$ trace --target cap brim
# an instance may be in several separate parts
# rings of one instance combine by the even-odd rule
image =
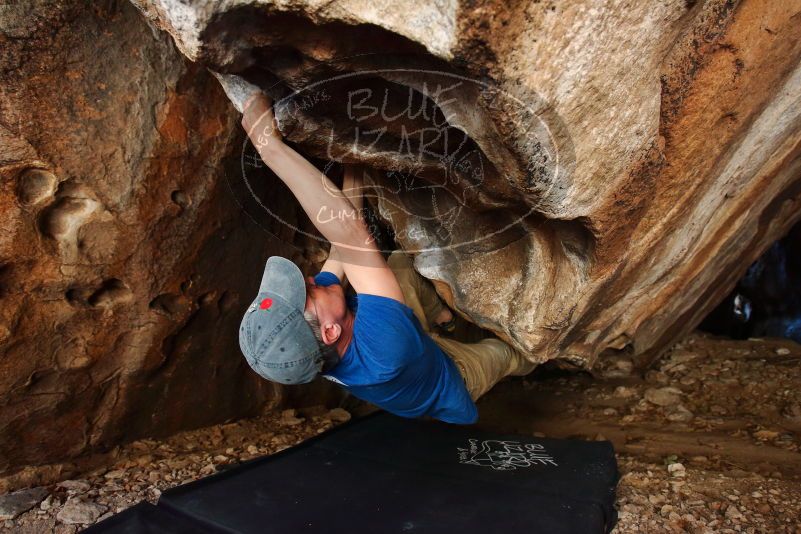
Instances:
[[[272,256],[267,261],[258,293],[272,293],[280,296],[289,304],[300,310],[304,310],[306,302],[306,286],[303,275],[298,266],[288,259],[278,256]]]

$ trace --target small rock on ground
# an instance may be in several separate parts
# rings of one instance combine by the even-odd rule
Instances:
[[[75,524],[84,525],[94,523],[101,515],[107,511],[107,507],[97,503],[74,498],[68,500],[56,516],[58,520],[66,524]]]
[[[672,406],[680,402],[682,391],[674,387],[663,387],[661,388],[650,388],[644,391],[644,398],[653,404],[660,406]]]
[[[47,496],[48,492],[45,488],[32,488],[15,492],[0,496],[0,520],[9,520],[13,519],[37,505]]]

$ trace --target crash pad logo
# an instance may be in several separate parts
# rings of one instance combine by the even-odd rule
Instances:
[[[515,441],[487,440],[480,441],[476,439],[469,439],[469,446],[465,448],[458,448],[459,463],[464,464],[481,466],[503,471],[542,465],[558,466],[553,458],[545,449],[543,445],[534,443],[522,443]]]

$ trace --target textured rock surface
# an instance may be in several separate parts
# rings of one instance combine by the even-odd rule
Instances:
[[[255,163],[250,170],[264,178],[256,195],[288,225],[261,210],[241,178],[239,151],[243,140],[234,111],[205,67],[240,74],[280,98],[277,114],[286,136],[311,155],[366,163],[391,173],[374,176],[375,203],[403,246],[417,255],[417,266],[462,315],[530,351],[535,360],[559,357],[586,366],[605,350],[628,351],[647,359],[697,323],[731,288],[751,262],[799,217],[801,101],[801,1],[679,1],[631,5],[615,2],[520,3],[426,1],[411,5],[378,1],[282,2],[134,0],[146,18],[125,1],[70,3],[42,1],[0,6],[0,205],[3,216],[0,259],[0,473],[24,464],[55,461],[142,435],[164,434],[253,412],[278,393],[247,370],[236,346],[236,323],[258,281],[242,273],[258,272],[265,257],[279,252],[301,262],[317,259],[318,245],[292,228],[306,229],[286,195]],[[175,39],[147,26],[146,17]]]
[[[260,272],[267,255],[285,252],[284,245],[264,233],[239,207],[226,179],[228,156],[242,144],[238,119],[213,76],[186,61],[167,36],[155,33],[129,2],[40,2],[0,5],[0,209],[3,229],[0,246],[0,474],[27,464],[55,461],[142,435],[163,434],[257,412],[276,392],[249,370],[238,350],[236,333],[241,314],[258,284],[258,276],[243,276],[242,272]]]
[[[184,55],[222,72],[238,73],[278,97],[277,116],[283,133],[309,153],[353,161],[396,172],[375,178],[381,213],[391,223],[402,246],[417,254],[416,265],[461,314],[530,352],[537,361],[559,357],[587,367],[604,351],[629,351],[647,361],[696,324],[729,291],[751,262],[801,216],[801,2],[795,0],[625,2],[577,0],[562,2],[399,2],[235,1],[132,0],[157,26],[171,33]]]
[[[30,489],[22,490],[0,496],[0,520],[6,520],[13,519],[37,505],[49,494],[45,488],[32,488]]]

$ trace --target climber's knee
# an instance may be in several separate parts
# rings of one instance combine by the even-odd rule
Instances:
[[[536,364],[527,359],[524,354],[499,338],[491,338],[486,338],[480,342],[488,348],[488,352],[499,362],[498,365],[503,365],[505,368],[503,372],[503,376],[522,376],[531,372],[535,368]]]
[[[512,347],[507,345],[512,355],[511,364],[509,374],[512,376],[525,376],[532,372],[537,365],[537,363],[532,361],[526,357],[524,353]]]

